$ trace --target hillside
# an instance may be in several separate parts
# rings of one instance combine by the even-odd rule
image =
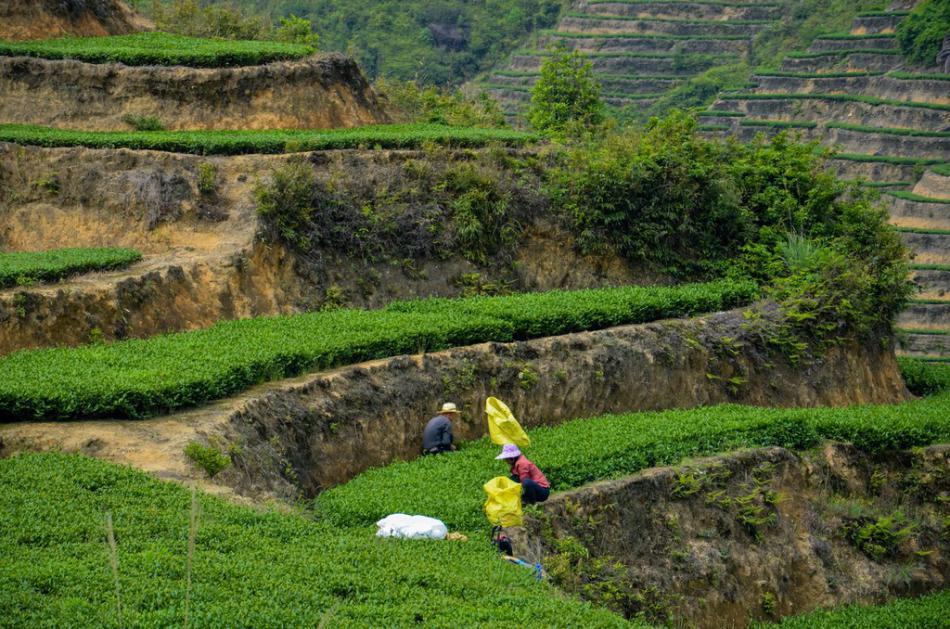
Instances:
[[[915,252],[913,278],[920,290],[914,304],[900,317],[904,351],[917,356],[950,357],[950,210],[950,81],[940,68],[907,68],[897,49],[896,26],[909,14],[905,11],[890,11],[857,16],[849,32],[819,36],[808,49],[786,55],[780,70],[757,72],[751,79],[752,88],[723,94],[701,117],[708,131],[749,139],[760,133],[770,135],[785,130],[838,151],[832,162],[838,175],[880,190],[893,222],[902,232],[904,240]]]
[[[950,574],[950,366],[932,342],[910,358],[894,353],[913,321],[912,339],[949,338],[938,326],[945,313],[944,190],[946,180],[943,75],[898,69],[762,71],[700,118],[678,110],[638,127],[611,124],[565,135],[505,128],[491,104],[414,85],[397,87],[392,105],[373,89],[352,57],[323,52],[305,20],[274,27],[235,39],[161,32],[0,42],[0,576],[0,624],[4,627],[552,627],[773,626],[943,627]],[[819,57],[857,39],[891,47],[893,15],[861,16],[860,33],[812,38],[813,22],[859,10],[835,0],[804,0],[790,20],[776,4],[620,0],[564,8],[585,42],[669,47],[597,52],[598,73],[691,86],[725,67],[747,72],[763,32],[785,33],[767,57],[792,41],[814,40]],[[334,2],[313,5],[350,24],[352,36],[387,46],[451,81],[472,72],[547,18],[550,2]],[[511,520],[485,517],[486,483],[508,473],[484,410],[492,397],[505,401],[525,435],[516,440],[538,468],[510,494]],[[397,512],[438,518],[452,534],[445,539],[381,539],[375,523]],[[718,136],[789,127],[833,136],[859,155],[826,155],[782,133],[724,141]],[[423,454],[423,429],[444,402],[453,402],[451,452]],[[867,115],[860,124],[821,121],[826,99]],[[930,292],[911,295],[908,244],[936,263],[914,270]],[[498,523],[523,561],[507,561],[490,540]],[[753,107],[796,94],[787,121]],[[855,177],[878,168],[893,177],[854,187],[828,169]],[[519,496],[545,486],[551,495],[539,504],[521,506]],[[892,215],[860,190],[889,190]],[[301,3],[259,1],[260,10],[299,11]],[[532,48],[520,56],[528,74],[544,54]]]
[[[0,5],[0,39],[15,40],[27,40],[66,36],[94,36],[127,34],[146,29],[150,26],[149,22],[130,9],[128,5],[119,0],[9,0]]]

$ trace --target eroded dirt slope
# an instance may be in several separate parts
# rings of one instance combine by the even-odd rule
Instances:
[[[151,24],[136,13],[120,0],[4,0],[0,5],[0,39],[17,40],[40,39],[67,36],[95,36],[127,34],[149,28]]]
[[[86,130],[132,130],[123,119],[128,116],[154,117],[168,130],[226,129],[321,128],[350,127],[389,122],[382,103],[354,61],[340,55],[325,55],[296,61],[278,62],[257,66],[203,69],[180,67],[131,67],[118,64],[93,64],[70,60],[49,60],[24,57],[0,57],[0,120]]]

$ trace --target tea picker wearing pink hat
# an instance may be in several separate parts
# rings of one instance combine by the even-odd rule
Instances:
[[[537,466],[523,455],[517,445],[511,444],[506,444],[499,455],[494,458],[498,460],[507,460],[511,473],[510,478],[515,482],[522,483],[522,504],[529,504],[543,502],[548,499],[550,492],[550,484],[544,475]]]

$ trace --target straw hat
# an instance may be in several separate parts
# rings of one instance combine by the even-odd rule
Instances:
[[[455,404],[451,402],[447,402],[443,404],[440,413],[443,414],[459,414],[460,412]]]

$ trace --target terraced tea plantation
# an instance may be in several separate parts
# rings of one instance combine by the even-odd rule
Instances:
[[[608,124],[568,138],[505,128],[409,123],[368,83],[353,60],[296,44],[192,38],[158,32],[0,43],[0,570],[0,627],[622,627],[697,626],[947,627],[950,548],[950,179],[947,80],[935,70],[903,67],[892,32],[907,13],[881,10],[858,16],[850,33],[830,33],[719,101],[701,116],[703,132],[715,136],[786,132],[840,146],[833,162],[841,174],[885,195],[891,215],[828,173],[814,146],[790,141],[718,142],[699,134],[695,117],[678,111],[639,128]],[[519,116],[551,43],[588,53],[613,112],[640,113],[676,88],[718,93],[717,70],[745,78],[750,60],[812,37],[815,17],[880,3],[797,5],[719,0],[577,0],[565,6],[555,29],[537,34],[484,84]],[[551,499],[525,508],[524,526],[507,527],[522,564],[506,562],[488,536],[484,484],[507,473],[482,413],[489,396],[504,398],[531,437],[524,450],[550,480]],[[452,533],[447,539],[381,539],[374,524],[396,512],[438,518]],[[642,520],[622,527],[650,558],[633,571],[594,542],[630,512]],[[422,457],[425,422],[446,402],[455,402],[453,453]],[[449,42],[470,35],[448,6],[431,6],[431,34]],[[437,121],[448,106],[500,118],[490,106],[419,89]],[[906,310],[908,254],[900,239],[916,249],[915,280],[922,288]],[[735,469],[736,495],[713,491]],[[616,489],[637,484],[648,489],[633,500]],[[906,356],[894,357],[896,325]]]
[[[549,46],[560,46],[588,54],[606,102],[614,108],[644,109],[687,79],[714,67],[739,63],[748,56],[755,35],[778,23],[783,11],[779,3],[763,3],[639,1],[597,2],[584,0],[571,3],[554,30],[539,33],[531,48],[514,52],[506,67],[490,74],[481,86],[500,101],[508,114],[514,118],[522,115],[530,99],[531,88],[540,74],[540,66]]]
[[[70,419],[96,417],[137,417],[226,397],[257,383],[309,371],[402,354],[483,342],[535,338],[727,309],[750,303],[758,293],[755,284],[721,282],[704,285],[684,285],[673,288],[624,288],[460,300],[426,300],[393,304],[384,311],[348,310],[226,322],[203,330],[143,340],[68,349],[46,349],[0,357],[0,369],[12,374],[0,384],[0,420]]]
[[[0,545],[7,560],[0,564],[0,610],[13,627],[53,624],[108,624],[115,621],[118,599],[125,623],[148,626],[176,624],[187,616],[195,625],[324,624],[336,626],[464,623],[494,625],[501,621],[527,625],[646,626],[557,593],[526,570],[500,562],[495,549],[482,540],[479,481],[497,472],[499,463],[490,458],[497,448],[482,440],[449,457],[431,457],[376,470],[319,498],[313,515],[254,510],[199,494],[197,510],[189,506],[189,492],[181,486],[156,480],[140,472],[75,455],[31,454],[0,460]],[[805,449],[826,438],[848,439],[870,452],[946,441],[950,436],[947,392],[917,402],[893,407],[785,411],[735,407],[604,417],[531,432],[533,457],[545,465],[557,491],[692,455],[766,443]],[[855,607],[788,620],[788,626],[813,626],[938,627],[945,618],[946,593],[900,602],[876,608]],[[473,537],[463,542],[376,540],[369,528],[381,512],[394,508],[436,514]],[[117,571],[110,571],[109,554],[103,541],[103,513],[110,513],[115,531]],[[193,549],[189,550],[189,510],[198,514]],[[439,476],[443,492],[431,492],[432,476]],[[936,375],[946,388],[946,371]]]
[[[903,353],[927,358],[950,357],[950,203],[950,75],[923,69],[905,68],[894,29],[909,15],[906,11],[883,11],[858,16],[849,33],[834,33],[818,37],[808,50],[787,54],[779,71],[759,72],[752,77],[753,89],[723,94],[700,118],[707,132],[749,139],[760,133],[773,134],[785,130],[836,150],[832,163],[840,176],[879,190],[891,213],[891,219],[915,254],[913,279],[921,290],[914,303],[900,318]]]

